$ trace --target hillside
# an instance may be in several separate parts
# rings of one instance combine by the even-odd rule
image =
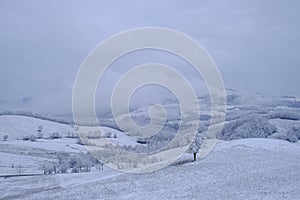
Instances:
[[[157,134],[143,140],[132,136],[126,132],[119,130],[110,115],[104,116],[99,120],[103,126],[100,134],[95,126],[73,126],[55,119],[38,118],[37,116],[5,115],[0,115],[0,137],[8,135],[7,141],[0,141],[0,186],[1,192],[0,199],[80,199],[84,198],[89,199],[299,199],[300,149],[300,116],[299,99],[291,97],[270,98],[259,96],[244,96],[235,91],[230,91],[228,95],[228,106],[223,130],[218,136],[219,140],[215,148],[206,158],[192,162],[193,155],[189,153],[184,154],[178,161],[156,172],[137,174],[125,173],[111,169],[104,165],[103,171],[99,169],[99,163],[94,162],[87,171],[76,170],[76,165],[71,165],[73,161],[87,155],[87,147],[81,144],[77,137],[77,132],[89,139],[87,145],[92,148],[96,143],[105,145],[107,140],[126,150],[140,153],[153,152],[162,148],[172,140],[176,134],[180,125],[180,115],[178,101],[167,101],[162,104],[168,113],[166,125]],[[204,97],[198,100],[204,104],[200,119],[199,137],[204,136],[209,125],[210,116],[209,101]],[[45,163],[58,165],[61,153],[68,156],[66,173],[54,173],[43,175]],[[147,125],[150,120],[148,110],[150,105],[134,109],[130,113],[133,120],[140,125]],[[24,140],[24,136],[37,135],[39,127],[42,127],[43,137],[34,141]],[[114,159],[120,161],[119,152],[112,152],[108,148],[108,155],[112,155]],[[60,137],[54,139],[50,137],[54,133],[59,133]],[[17,175],[35,174],[37,175],[25,177]],[[16,175],[17,177],[3,178],[7,175]]]
[[[68,132],[74,132],[73,128],[69,125],[51,121],[47,120],[40,119],[32,117],[19,115],[0,115],[0,135],[1,139],[6,133],[9,137],[9,139],[22,139],[25,135],[36,134],[38,130],[39,126],[42,126],[44,135],[49,137],[50,133],[58,132],[63,135],[67,135]]]
[[[225,141],[220,141],[210,155],[202,160],[181,165],[170,166],[156,172],[140,174],[118,174],[107,176],[100,173],[94,175],[100,178],[90,182],[86,182],[81,178],[80,184],[69,185],[64,183],[64,179],[60,179],[58,175],[37,177],[33,178],[31,182],[24,178],[20,178],[0,179],[2,189],[9,188],[2,197],[10,197],[14,193],[19,195],[15,199],[38,199],[42,198],[51,199],[91,199],[298,199],[300,192],[298,187],[300,184],[299,173],[300,175],[300,145],[279,140],[267,139],[241,139],[243,140]],[[44,182],[43,184],[34,186],[34,181]],[[30,186],[22,187],[24,183],[32,184],[32,189]],[[87,174],[80,174],[79,176],[83,177]],[[73,183],[79,183],[74,178]]]

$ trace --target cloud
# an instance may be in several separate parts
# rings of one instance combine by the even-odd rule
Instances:
[[[225,82],[225,86],[248,92],[263,92],[273,94],[286,94],[300,96],[299,84],[300,44],[300,25],[299,2],[295,0],[285,2],[281,1],[275,2],[270,0],[262,1],[257,0],[235,1],[174,1],[170,0],[162,1],[157,0],[151,1],[56,1],[23,1],[5,0],[0,2],[0,24],[1,28],[0,37],[0,65],[1,69],[0,78],[0,99],[11,101],[29,96],[39,105],[39,110],[46,102],[52,108],[59,107],[57,102],[66,101],[71,102],[72,87],[78,68],[91,49],[109,36],[128,29],[147,26],[159,26],[173,29],[183,32],[192,37],[206,48],[218,66]],[[183,62],[174,59],[173,66],[177,63],[183,64],[174,68],[184,71],[185,75],[197,80],[193,74],[193,70],[187,70]],[[136,58],[129,56],[123,63],[132,63],[132,60],[142,63],[149,60],[147,56]],[[114,77],[118,77],[125,69],[121,66],[114,68]],[[111,77],[111,84],[116,79]],[[155,53],[149,56],[157,56]],[[164,58],[159,58],[161,62]]]

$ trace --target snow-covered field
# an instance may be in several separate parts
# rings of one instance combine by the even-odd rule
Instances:
[[[52,175],[32,177],[17,177],[5,179],[0,178],[1,195],[1,199],[299,199],[300,195],[299,184],[300,186],[300,145],[279,140],[271,139],[243,139],[231,141],[219,141],[215,149],[205,159],[194,162],[188,162],[182,165],[174,165],[155,172],[140,174],[121,174],[112,170],[106,169],[102,172],[95,172],[76,174]]]

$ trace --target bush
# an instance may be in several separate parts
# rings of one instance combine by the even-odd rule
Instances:
[[[7,141],[8,137],[8,135],[4,135],[3,137],[3,141]]]
[[[57,132],[55,132],[50,135],[50,139],[57,139],[61,138],[61,135]]]
[[[138,140],[137,138],[137,143],[142,144],[147,144],[149,141],[147,139],[143,138],[139,138]]]
[[[33,142],[37,140],[36,139],[35,135],[31,134],[29,137],[29,140]]]
[[[113,136],[114,135],[110,132],[106,132],[103,137],[106,138],[112,138]]]
[[[29,140],[30,139],[28,135],[25,135],[22,139],[25,141]]]

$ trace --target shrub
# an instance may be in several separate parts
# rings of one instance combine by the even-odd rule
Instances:
[[[29,136],[29,140],[33,142],[34,141],[36,141],[36,139],[35,135],[32,134]]]
[[[57,139],[61,138],[61,135],[57,132],[55,132],[50,135],[50,139]]]
[[[30,139],[28,135],[25,135],[22,139],[26,141]]]
[[[113,136],[114,135],[110,132],[106,132],[103,137],[106,138],[112,138]]]
[[[3,136],[3,141],[7,141],[8,137],[7,133],[6,135]]]

